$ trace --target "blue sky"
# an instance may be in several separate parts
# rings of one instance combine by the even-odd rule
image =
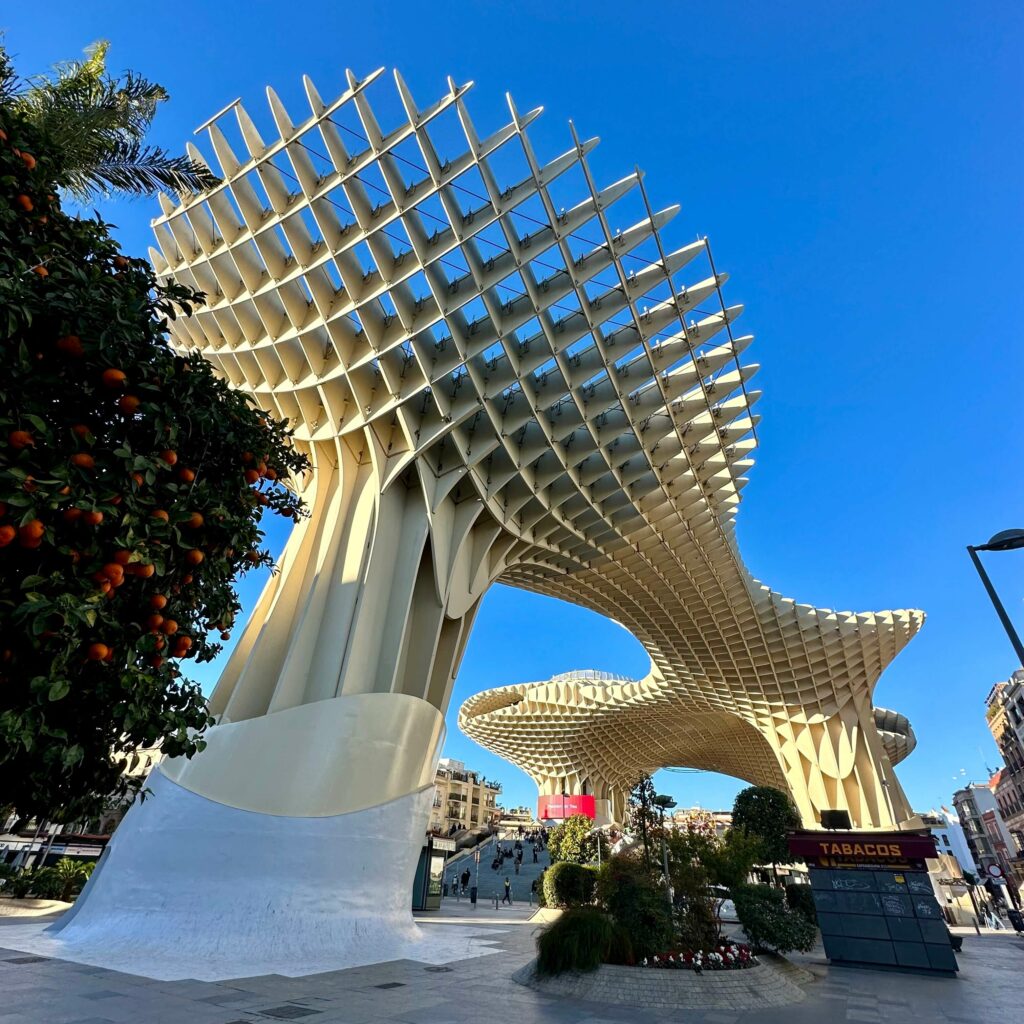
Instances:
[[[311,74],[325,97],[342,91],[346,66],[362,76],[378,66],[399,67],[423,107],[445,91],[445,76],[477,82],[468,102],[480,130],[504,124],[506,89],[522,108],[547,107],[530,133],[542,158],[568,149],[567,119],[603,141],[591,158],[598,183],[607,184],[642,166],[654,205],[683,204],[668,234],[673,247],[708,233],[719,265],[731,274],[726,298],[746,304],[743,328],[758,335],[747,356],[761,364],[760,447],[738,524],[742,552],[755,575],[798,600],[845,609],[924,608],[930,621],[878,685],[877,702],[908,714],[920,744],[898,773],[917,808],[948,801],[958,778],[980,779],[998,757],[984,723],[982,702],[991,685],[1014,669],[1013,655],[963,549],[1001,529],[1022,525],[1022,206],[1022,7],[974,2],[862,3],[511,3],[182,3],[171,8],[57,0],[38,13],[27,4],[0,14],[7,44],[23,73],[39,72],[101,37],[112,41],[111,66],[132,68],[164,84],[173,97],[157,121],[154,141],[178,149],[202,121],[238,96],[267,124],[261,89],[272,83],[288,105],[300,110],[302,72]],[[640,645],[625,630],[588,612],[499,586],[486,597],[451,702],[448,753],[505,781],[507,803],[534,802],[528,778],[458,734],[454,715],[461,700],[483,688],[587,666],[641,676],[648,664]],[[662,773],[657,782],[684,804],[727,805],[740,784],[720,776]],[[988,565],[1011,613],[1024,628],[1024,552],[989,556]],[[145,253],[154,204],[138,202],[104,206],[127,250]]]

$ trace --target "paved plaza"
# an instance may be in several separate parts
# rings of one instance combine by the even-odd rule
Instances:
[[[233,1024],[292,1020],[318,1024],[441,1024],[512,1019],[522,1024],[657,1024],[684,1021],[696,1024],[885,1024],[917,1020],[955,1024],[1019,1024],[1021,1018],[1019,985],[1024,969],[1024,940],[1010,933],[966,934],[958,979],[828,967],[819,950],[794,960],[814,974],[803,1003],[762,1010],[650,1011],[589,1001],[553,999],[513,982],[512,974],[532,959],[537,926],[527,905],[493,910],[493,903],[472,911],[466,903],[446,900],[441,913],[420,918],[429,931],[472,924],[501,948],[499,953],[437,966],[403,960],[294,979],[271,975],[213,983],[191,981],[163,982],[55,959],[40,958],[3,947],[4,920],[0,919],[0,1024]]]

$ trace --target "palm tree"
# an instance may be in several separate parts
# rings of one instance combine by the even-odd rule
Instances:
[[[59,860],[52,870],[59,881],[61,888],[59,898],[67,903],[72,897],[87,881],[95,865],[93,861],[84,862],[65,857]]]
[[[162,189],[178,192],[196,192],[216,184],[220,180],[204,165],[182,156],[172,156],[159,147],[143,144],[160,103],[169,99],[164,88],[128,70],[115,78],[107,73],[106,60],[109,44],[103,40],[86,49],[86,60],[58,64],[50,76],[38,76],[19,83],[5,51],[0,46],[0,94],[13,101],[47,139],[49,152],[59,161],[57,178],[64,189],[81,204],[105,197],[152,195]]]

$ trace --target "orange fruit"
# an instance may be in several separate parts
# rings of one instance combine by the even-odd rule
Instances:
[[[29,540],[36,540],[42,537],[45,531],[45,527],[41,520],[33,519],[22,525],[19,529],[19,536],[22,541]]]
[[[168,449],[161,452],[160,457],[164,462],[171,466],[175,465],[178,460],[177,453],[173,450]]]
[[[116,585],[118,580],[123,580],[125,570],[123,566],[116,562],[111,562],[104,565],[101,570],[102,574],[113,583]]]
[[[27,195],[22,193],[15,197],[15,204],[21,208],[25,212],[30,212],[33,210],[34,206],[32,199]]]
[[[80,518],[83,514],[82,510],[76,507],[69,507],[64,510],[62,514],[63,519],[67,522],[72,522]]]
[[[195,567],[202,563],[205,557],[203,552],[198,549],[192,549],[185,555],[185,560],[188,565]]]
[[[247,484],[251,485],[257,483],[260,478],[259,473],[254,469],[245,470],[244,478]]]
[[[90,429],[86,424],[77,424],[72,427],[72,432],[77,436],[83,438],[92,433]]]
[[[161,509],[155,509],[151,514],[152,517],[160,519],[166,522],[169,521],[169,514],[165,510]]]
[[[269,466],[265,474],[267,478],[272,481],[277,480],[278,474],[276,470]]]
[[[126,549],[122,549],[117,551],[116,551],[112,557],[112,561],[122,567],[129,564],[132,552]]]
[[[66,335],[57,339],[56,346],[58,350],[67,355],[75,357],[81,357],[84,353],[81,338],[76,335]]]
[[[101,379],[104,386],[110,389],[119,389],[123,387],[127,379],[126,374],[121,370],[114,368],[108,368],[101,374]]]
[[[88,647],[87,654],[88,660],[99,661],[103,661],[110,655],[111,649],[106,645],[102,643],[93,643]]]
[[[92,456],[87,453],[76,453],[70,457],[71,464],[83,469],[93,469],[95,466],[95,462]]]
[[[150,663],[153,668],[157,669],[161,668],[164,663],[165,659],[159,656],[155,656],[150,659]]]
[[[40,277],[48,277],[49,273],[48,269],[42,265],[38,265],[32,268],[33,273],[34,273]]]
[[[34,446],[35,442],[33,437],[28,431],[20,430],[14,430],[9,433],[8,440],[11,447],[17,450],[21,450],[29,446]]]
[[[184,482],[189,483],[194,482],[196,474],[192,469],[186,468],[182,468],[178,473],[179,478]]]
[[[28,170],[33,170],[37,164],[36,158],[32,154],[25,152],[21,152],[20,156]]]
[[[191,638],[183,635],[177,638],[175,645],[175,650],[178,654],[182,654],[191,649],[193,642]]]
[[[230,633],[226,631],[220,632],[220,638],[222,641],[226,641],[230,640]]]
[[[187,574],[182,577],[182,583],[186,585],[191,584],[193,580],[192,574]]]
[[[204,518],[200,512],[194,512],[184,524],[193,529],[197,529],[203,526],[204,522]]]
[[[134,395],[124,395],[118,399],[118,406],[122,413],[129,415],[135,413],[138,409],[140,405],[140,399]]]
[[[149,578],[153,576],[155,572],[155,566],[150,563],[139,563],[134,568],[134,574],[142,578]]]
[[[160,610],[166,607],[168,602],[166,596],[159,594],[154,594],[149,601],[150,607],[156,610]]]
[[[0,548],[5,547],[11,543],[17,534],[16,529],[10,525],[5,525],[0,528]]]
[[[87,525],[93,526],[98,525],[103,521],[104,513],[101,511],[95,510],[97,511],[87,511],[82,513],[82,520]]]
[[[112,260],[114,266],[119,269],[126,269],[129,265],[129,261],[126,257],[119,255],[114,257],[113,262]]]
[[[147,616],[146,623],[147,627],[152,630],[157,630],[164,624],[164,617],[159,614],[155,613]]]
[[[136,486],[141,488],[144,485],[145,479],[141,472],[133,472],[131,475],[134,482],[135,482]]]
[[[162,628],[164,633],[168,635],[172,635],[176,633],[179,627],[177,622],[172,619],[163,620]]]

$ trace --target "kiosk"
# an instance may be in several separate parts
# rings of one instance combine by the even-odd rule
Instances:
[[[440,910],[444,869],[448,855],[456,851],[456,844],[453,839],[432,835],[428,835],[419,857],[413,886],[412,909],[417,911]]]
[[[808,864],[812,891],[826,955],[832,964],[882,967],[890,969],[955,973],[958,969],[949,932],[924,863],[938,854],[933,836],[928,832],[814,832],[795,832],[789,839],[790,852]]]

